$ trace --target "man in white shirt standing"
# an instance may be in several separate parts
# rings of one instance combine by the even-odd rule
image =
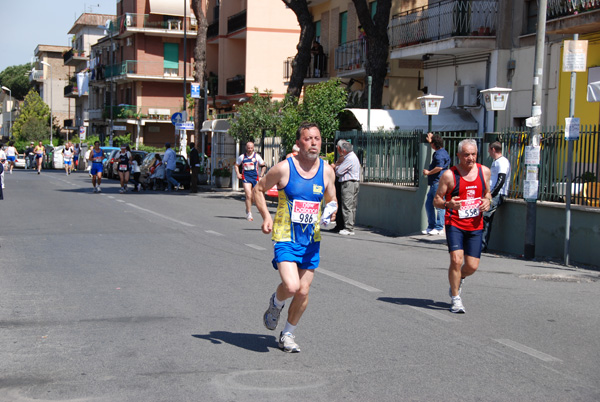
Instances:
[[[360,163],[358,158],[353,151],[353,145],[347,141],[343,140],[339,140],[337,144],[337,149],[340,156],[334,165],[335,173],[341,184],[341,207],[343,218],[344,228],[339,231],[339,235],[354,235],[354,226],[359,188],[360,172]]]
[[[489,242],[494,214],[498,208],[503,202],[508,193],[511,168],[508,159],[502,155],[502,144],[497,141],[490,144],[488,152],[493,161],[491,165],[491,184],[490,186],[492,198],[490,209],[483,214],[484,226],[482,238],[482,252],[486,252]]]

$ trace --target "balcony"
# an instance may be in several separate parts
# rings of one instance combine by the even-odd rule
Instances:
[[[327,69],[327,55],[323,54],[324,55],[311,55],[311,61],[304,79],[315,79],[328,78],[329,75]],[[284,72],[283,77],[285,81],[289,81],[292,74],[292,70],[294,59],[294,57],[288,57],[284,62]]]
[[[600,30],[600,0],[548,0],[547,11],[547,32],[554,34],[576,34],[594,33]]]
[[[183,81],[184,62],[179,62],[177,68],[165,68],[162,61],[155,62],[143,61],[130,60],[110,66],[104,66],[102,74],[106,79],[132,81]],[[190,80],[193,78],[193,63],[186,63],[186,71],[187,79]]]
[[[345,43],[335,49],[334,67],[338,77],[357,77],[365,75],[366,51],[367,53],[366,41],[362,39],[357,40]]]
[[[219,20],[217,20],[212,23],[208,25],[207,30],[207,39],[211,39],[218,36],[219,32]]]
[[[79,96],[79,94],[78,89],[76,85],[69,85],[64,87],[64,97],[73,98],[78,98]]]
[[[72,48],[70,50],[63,54],[63,57],[64,65],[69,66],[76,66],[83,62],[87,61],[88,59],[83,51],[77,50],[76,50]]]
[[[229,17],[228,16],[227,27],[227,33],[229,34],[246,28],[247,24],[247,11],[245,10]]]
[[[393,16],[388,28],[391,49],[420,45],[430,42],[447,40],[445,44],[430,47],[423,52],[417,52],[419,57],[425,53],[443,53],[444,50],[451,54],[490,50],[495,45],[489,41],[495,38],[498,9],[498,0],[452,0],[440,2],[434,5],[421,7]],[[396,57],[392,54],[392,58],[403,58],[402,53],[412,53],[410,52],[396,52]]]
[[[113,120],[136,120],[140,119],[145,120],[151,120],[161,122],[166,122],[171,123],[171,116],[175,110],[180,111],[183,104],[174,102],[178,104],[169,107],[159,106],[140,106],[123,104],[112,106],[113,116]],[[103,110],[102,117],[105,119],[110,119],[111,106],[106,105]],[[93,113],[90,112],[90,119],[97,116],[96,111]]]
[[[43,74],[43,70],[37,70],[33,69],[29,74],[29,82],[35,81],[38,82],[42,82],[44,78]]]
[[[226,95],[232,95],[245,93],[245,76],[237,75],[236,77],[230,78],[226,80]]]
[[[127,13],[118,17],[116,21],[116,27],[121,38],[127,37],[136,33],[144,33],[150,36],[158,36],[183,37],[183,18],[176,16],[170,17],[165,21],[162,15],[148,14],[141,14]],[[186,17],[186,35],[189,37],[196,37],[198,26],[197,20],[192,16]]]
[[[100,121],[98,120],[103,120],[104,115],[103,117],[104,112],[103,109],[90,109],[89,112],[89,120]]]

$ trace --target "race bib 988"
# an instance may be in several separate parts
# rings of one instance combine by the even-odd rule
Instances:
[[[293,202],[291,219],[293,223],[309,224],[313,224],[317,222],[319,212],[320,208],[320,203],[318,202],[298,200],[294,200]]]

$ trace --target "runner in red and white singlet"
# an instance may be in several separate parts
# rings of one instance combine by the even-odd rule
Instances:
[[[460,296],[464,279],[472,274],[478,269],[481,252],[481,246],[483,226],[483,213],[489,209],[491,197],[489,189],[490,175],[489,168],[476,163],[477,155],[477,143],[470,138],[459,142],[457,155],[460,163],[443,173],[439,183],[438,190],[434,199],[434,207],[446,209],[445,220],[445,230],[451,260],[448,275],[450,286],[450,295],[452,303],[450,311],[454,313],[466,313]]]

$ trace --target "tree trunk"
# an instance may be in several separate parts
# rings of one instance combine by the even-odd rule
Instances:
[[[315,27],[313,23],[313,18],[308,8],[307,0],[282,0],[296,15],[298,21],[301,29],[300,37],[297,47],[298,51],[294,59],[292,67],[292,74],[288,86],[287,94],[291,96],[296,103],[302,92],[305,77],[310,65],[311,57],[311,51],[312,41],[315,36]]]
[[[376,12],[372,19],[366,0],[352,0],[355,6],[358,18],[366,34],[367,49],[365,70],[367,76],[372,76],[371,107],[377,109],[382,108],[383,89],[387,72],[387,61],[389,53],[389,41],[387,29],[390,15],[391,5],[391,0],[378,0]],[[362,101],[363,107],[367,107],[367,87],[365,82],[365,90],[363,93]]]
[[[201,144],[200,135],[203,122],[206,118],[205,113],[205,102],[207,102],[207,90],[204,86],[205,77],[204,74],[206,67],[206,44],[208,23],[205,13],[205,5],[206,0],[192,0],[192,8],[198,23],[198,27],[196,43],[194,50],[194,70],[195,82],[199,83],[204,90],[202,98],[196,100],[194,110],[194,128],[195,140],[197,144]]]

